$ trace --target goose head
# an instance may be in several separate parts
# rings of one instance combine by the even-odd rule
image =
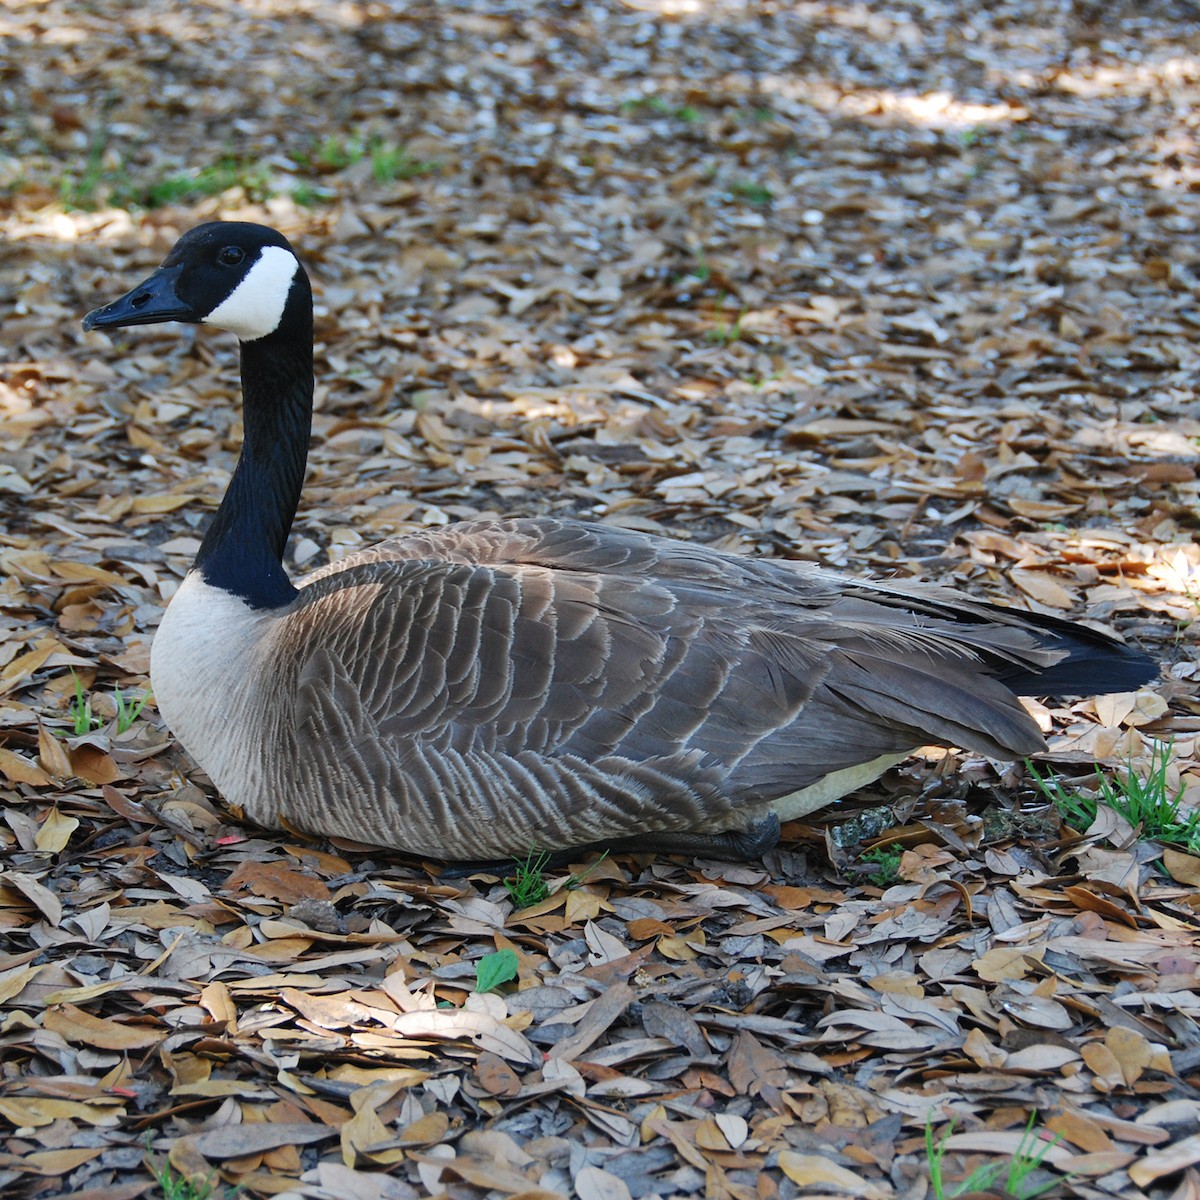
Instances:
[[[84,329],[107,329],[175,321],[207,325],[233,332],[242,342],[253,342],[280,331],[293,322],[311,320],[311,294],[305,272],[287,239],[271,228],[246,222],[207,222],[181,236],[161,266],[149,278],[117,300],[89,313],[84,320]]]

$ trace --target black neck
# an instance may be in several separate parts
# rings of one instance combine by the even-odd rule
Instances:
[[[298,276],[280,329],[264,338],[241,343],[241,373],[244,403],[244,444],[231,483],[206,534],[194,564],[207,583],[237,595],[254,608],[274,608],[286,605],[297,595],[282,565],[286,542],[299,503],[311,430],[313,381],[311,293]]]

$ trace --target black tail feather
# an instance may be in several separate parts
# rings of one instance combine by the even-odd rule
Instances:
[[[1086,625],[1039,613],[1024,613],[1023,618],[1034,631],[1046,633],[1044,644],[1050,649],[1067,650],[1066,656],[1050,667],[1032,668],[1015,665],[998,673],[998,677],[1018,695],[1055,697],[1096,695],[1134,691],[1156,679],[1160,670],[1159,663],[1151,656],[1138,649],[1120,642],[1110,634],[1093,629]]]

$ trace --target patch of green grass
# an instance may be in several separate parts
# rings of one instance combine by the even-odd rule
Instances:
[[[899,869],[903,854],[903,847],[896,845],[877,845],[860,854],[860,861],[873,865],[877,868],[870,876],[870,882],[876,887],[887,888],[901,881]]]
[[[97,206],[97,197],[102,183],[112,176],[113,169],[105,165],[110,136],[107,126],[103,126],[91,136],[83,166],[76,172],[66,171],[59,181],[59,192],[63,205],[68,208],[88,210]],[[123,162],[121,169],[122,176],[126,174]]]
[[[438,169],[438,163],[414,158],[405,146],[387,143],[382,140],[373,140],[370,147],[370,153],[373,175],[377,183],[386,183],[409,179],[428,174]]]
[[[72,669],[71,674],[74,681],[74,697],[69,704],[68,713],[72,723],[72,732],[74,736],[83,736],[99,728],[102,724],[101,719],[93,713],[90,697],[85,697],[81,682]]]
[[[1027,766],[1034,779],[1037,790],[1051,802],[1065,824],[1080,833],[1085,833],[1095,821],[1099,806],[1098,797],[1075,789],[1068,789],[1060,778],[1054,775],[1042,777],[1027,759]]]
[[[328,136],[309,154],[296,156],[296,161],[303,166],[310,166],[332,172],[345,170],[362,159],[366,151],[365,139],[359,133],[348,137]]]
[[[625,116],[646,112],[659,116],[666,116],[687,123],[695,123],[701,119],[701,111],[690,105],[677,106],[659,96],[649,96],[623,102],[619,109]]]
[[[74,695],[69,703],[67,711],[70,722],[70,729],[59,731],[60,736],[71,737],[81,737],[102,727],[105,721],[93,711],[91,696],[85,696],[82,685],[73,669],[71,673],[74,683]],[[123,696],[120,687],[114,687],[113,698],[117,735],[128,731],[136,721],[151,694],[147,691],[135,700]]]
[[[551,858],[550,852],[539,852],[531,849],[524,861],[514,859],[515,873],[504,879],[503,884],[517,910],[523,909],[542,902],[551,895],[545,876],[545,869]],[[589,874],[607,858],[609,851],[604,851],[597,859],[580,872],[570,876],[563,885],[568,891],[580,887]]]
[[[380,135],[358,132],[345,136],[328,136],[310,151],[293,154],[292,159],[303,169],[325,174],[341,172],[369,158],[373,177],[377,183],[387,183],[414,178],[436,171],[440,164],[414,157],[405,145],[390,142]]]
[[[551,856],[548,852],[537,852],[531,849],[524,862],[514,860],[515,870],[513,875],[504,879],[503,884],[517,910],[523,909],[539,903],[548,898],[550,894],[544,873]]]
[[[108,128],[102,128],[91,140],[84,163],[79,170],[66,172],[59,181],[59,193],[65,208],[90,210],[106,205],[130,209],[152,209],[216,195],[240,186],[251,201],[263,202],[273,194],[270,173],[266,166],[255,161],[227,155],[210,165],[199,169],[176,172],[148,180],[135,174],[126,155],[118,155],[115,161],[109,151],[111,136]]]
[[[151,693],[145,691],[136,701],[129,701],[123,696],[119,687],[114,687],[113,700],[114,698],[116,727],[118,735],[127,732],[132,726],[141,712]]]
[[[737,181],[731,185],[730,190],[734,196],[753,206],[766,206],[773,200],[774,195],[770,188],[756,181]]]
[[[148,184],[130,197],[135,205],[150,209],[222,194],[235,187],[241,187],[251,201],[260,202],[267,200],[272,194],[270,174],[264,164],[231,156],[225,156],[212,165],[197,170],[177,173]]]
[[[1037,1114],[1031,1113],[1017,1151],[1009,1161],[983,1164],[949,1191],[944,1177],[943,1164],[947,1142],[953,1132],[954,1126],[952,1121],[939,1140],[934,1137],[931,1118],[926,1122],[925,1137],[931,1191],[936,1200],[952,1200],[967,1193],[992,1191],[1001,1178],[1005,1194],[1019,1200],[1033,1200],[1058,1186],[1061,1180],[1057,1177],[1042,1183],[1030,1181],[1029,1176],[1040,1168],[1047,1154],[1062,1139],[1057,1134],[1050,1140],[1043,1139],[1034,1128]]]
[[[331,202],[335,197],[335,192],[306,183],[301,183],[292,189],[290,194],[293,201],[298,206],[308,208]]]
[[[165,1161],[154,1159],[148,1155],[147,1160],[149,1168],[157,1182],[162,1194],[163,1200],[210,1200],[217,1192],[216,1176],[215,1172],[199,1184],[179,1174]],[[235,1195],[237,1190],[230,1190],[225,1195]]]
[[[728,323],[723,316],[719,318],[718,323],[713,327],[706,331],[705,337],[708,342],[724,346],[728,345],[741,339],[743,335],[743,322],[745,315],[744,309],[732,324]],[[724,303],[724,297],[722,297],[722,307]]]
[[[1080,832],[1086,831],[1095,820],[1101,804],[1111,808],[1144,837],[1183,847],[1193,853],[1200,852],[1200,813],[1182,811],[1183,786],[1172,792],[1166,780],[1173,750],[1173,742],[1156,742],[1151,752],[1148,774],[1142,778],[1128,761],[1124,773],[1107,776],[1097,767],[1095,771],[1097,790],[1095,794],[1069,787],[1055,774],[1042,776],[1027,759],[1026,763],[1038,791],[1057,808],[1065,823]]]

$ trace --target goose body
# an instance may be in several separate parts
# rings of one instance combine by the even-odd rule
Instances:
[[[492,859],[594,843],[755,855],[773,843],[780,821],[804,815],[867,783],[925,743],[957,745],[1000,758],[1019,758],[1045,746],[1018,695],[1070,695],[1132,690],[1157,673],[1152,659],[1087,626],[977,602],[940,587],[852,578],[811,565],[748,558],[610,527],[549,518],[471,522],[391,539],[291,583],[281,561],[303,480],[312,404],[312,307],[308,279],[285,238],[264,226],[217,222],[186,233],[151,279],[85,319],[88,329],[175,320],[214,324],[241,338],[246,441],[234,477],[189,574],[169,606],[153,644],[151,674],[157,705],[168,725],[226,798],[262,825],[288,825],[449,860]]]

